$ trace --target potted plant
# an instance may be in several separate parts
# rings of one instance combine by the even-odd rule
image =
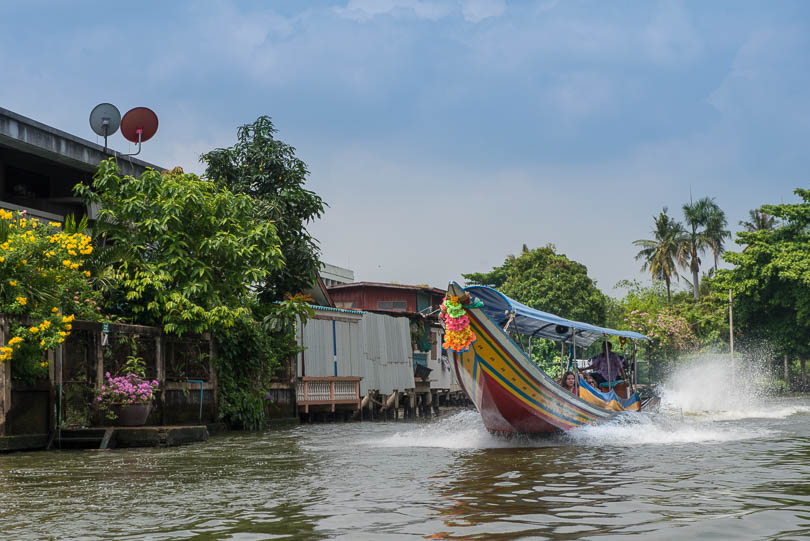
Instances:
[[[156,380],[148,381],[145,375],[145,363],[142,358],[132,355],[127,357],[127,361],[123,370],[123,375],[112,377],[110,373],[106,373],[106,383],[102,384],[101,389],[96,398],[96,405],[107,420],[118,420],[118,424],[122,426],[140,426],[145,424],[151,409],[155,393],[159,385]]]

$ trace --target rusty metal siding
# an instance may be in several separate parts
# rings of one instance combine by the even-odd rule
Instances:
[[[396,288],[366,287],[367,288],[330,289],[329,294],[335,302],[353,302],[357,303],[354,309],[361,310],[380,310],[378,302],[389,302],[402,301],[406,302],[406,309],[403,311],[412,312],[417,312],[416,291]]]

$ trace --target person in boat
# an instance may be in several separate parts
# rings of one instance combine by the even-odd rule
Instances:
[[[583,373],[583,378],[589,385],[595,389],[598,389],[598,385],[596,381],[590,373]]]
[[[612,352],[612,344],[606,341],[603,346],[603,352],[599,355],[590,359],[590,366],[585,367],[580,371],[592,370],[591,375],[599,387],[603,383],[620,379],[626,379],[626,375],[620,357]]]
[[[571,371],[567,371],[561,378],[561,386],[565,389],[569,391],[574,394],[578,394],[578,391],[576,387],[576,376]]]

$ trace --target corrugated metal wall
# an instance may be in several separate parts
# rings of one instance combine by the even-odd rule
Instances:
[[[358,376],[363,378],[360,383],[360,394],[365,396],[370,388],[385,394],[414,387],[412,352],[408,319],[369,313],[363,314],[361,318],[347,319],[340,314],[318,313],[318,319],[309,319],[303,330],[303,344],[306,348],[303,354],[298,355],[298,376],[335,376],[334,339],[337,345],[337,376]],[[299,327],[297,343],[301,344],[301,332]]]

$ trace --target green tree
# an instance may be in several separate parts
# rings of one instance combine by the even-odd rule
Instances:
[[[705,234],[714,259],[714,271],[717,271],[719,257],[725,252],[724,244],[726,239],[731,238],[731,232],[726,229],[727,225],[727,220],[724,212],[712,199],[707,205],[707,213],[705,227]]]
[[[668,302],[671,302],[671,284],[672,278],[678,279],[676,263],[679,249],[684,240],[685,232],[682,225],[667,215],[667,207],[664,207],[661,213],[654,219],[653,240],[644,239],[636,240],[633,244],[642,248],[636,256],[636,260],[642,259],[643,263],[641,268],[642,272],[649,270],[654,279],[663,280],[666,285]]]
[[[275,227],[271,222],[254,220],[253,199],[247,195],[237,194],[178,169],[168,172],[148,170],[139,178],[120,177],[115,162],[111,159],[100,164],[91,186],[79,184],[73,189],[85,202],[98,204],[101,209],[93,231],[101,242],[116,245],[121,259],[114,264],[112,275],[118,294],[110,304],[110,309],[136,323],[161,326],[169,333],[200,332],[231,325],[251,312],[248,307],[254,284],[261,283],[282,267],[283,262]]]
[[[758,209],[749,210],[749,221],[740,221],[739,224],[744,227],[745,231],[752,232],[763,230],[772,230],[776,225],[776,221],[774,217]]]
[[[713,282],[715,288],[726,291],[730,288],[734,294],[734,308],[735,330],[750,339],[765,339],[776,347],[778,352],[805,359],[810,353],[810,190],[797,188],[795,192],[803,201],[799,203],[761,206],[762,212],[779,220],[779,224],[771,229],[767,228],[738,232],[736,242],[747,247],[742,252],[728,252],[723,259],[734,265],[732,269],[720,270]]]
[[[201,159],[207,166],[205,177],[234,192],[249,195],[255,199],[254,211],[256,218],[275,224],[285,265],[257,283],[261,299],[266,302],[280,301],[286,293],[296,293],[306,289],[314,282],[315,272],[319,270],[319,249],[316,240],[307,232],[306,225],[323,214],[325,204],[317,194],[304,188],[309,172],[305,163],[297,157],[293,147],[275,138],[276,131],[269,116],[261,116],[253,123],[238,128],[238,141],[233,147],[217,149],[202,155]]]
[[[502,266],[493,268],[492,272],[462,274],[469,283],[486,285],[496,288],[508,296],[531,307],[556,314],[566,318],[597,324],[605,324],[607,305],[605,295],[597,288],[595,283],[587,274],[587,268],[580,263],[570,260],[563,254],[557,254],[554,245],[550,244],[544,247],[530,250],[524,245],[520,256],[509,255]]]
[[[691,271],[692,277],[691,284],[693,288],[693,293],[696,300],[700,298],[699,285],[700,256],[712,245],[710,239],[706,232],[706,227],[712,211],[713,199],[706,197],[694,202],[683,205],[683,211],[687,228],[687,232],[683,239],[678,255],[678,262],[682,267]]]

